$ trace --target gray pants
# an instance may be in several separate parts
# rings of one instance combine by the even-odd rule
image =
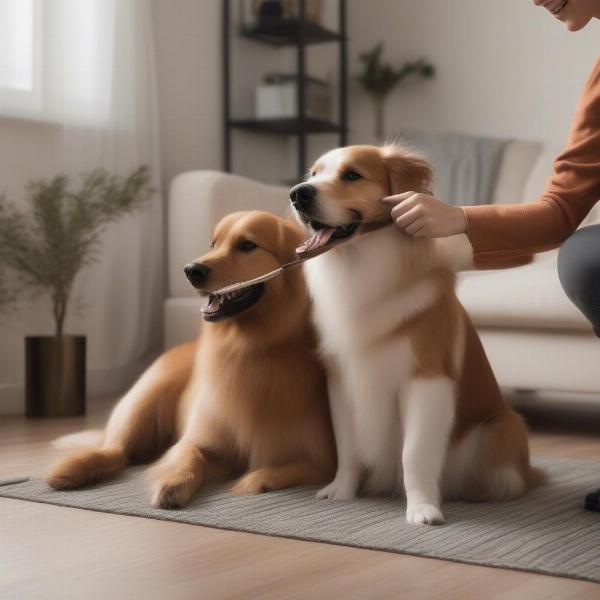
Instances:
[[[559,251],[558,268],[559,279],[565,292],[570,299],[591,323],[596,334],[600,337],[600,225],[593,225],[578,230],[568,238]]]

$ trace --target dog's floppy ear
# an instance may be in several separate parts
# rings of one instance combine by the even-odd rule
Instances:
[[[284,262],[288,262],[297,258],[295,250],[307,238],[306,234],[300,225],[291,218],[279,220],[277,229],[278,233],[277,238],[278,252]]]
[[[382,157],[384,161],[388,176],[389,191],[390,195],[399,194],[408,191],[412,191],[424,193],[432,193],[433,173],[430,164],[421,156],[397,145],[386,145],[381,148]]]

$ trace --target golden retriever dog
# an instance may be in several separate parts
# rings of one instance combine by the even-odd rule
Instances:
[[[527,433],[524,423],[502,397],[477,334],[454,292],[455,276],[452,268],[457,241],[409,237],[391,222],[390,207],[379,201],[383,197],[408,191],[428,192],[433,174],[427,161],[399,146],[351,146],[330,151],[316,161],[306,181],[291,189],[290,199],[298,219],[312,236],[299,251],[316,249],[335,240],[338,246],[304,264],[305,273],[314,304],[314,319],[320,335],[320,350],[327,364],[329,396],[337,448],[338,466],[334,481],[318,492],[319,498],[351,499],[360,488],[367,493],[403,493],[407,501],[406,519],[409,523],[432,524],[443,522],[441,498],[473,501],[514,499],[525,492],[538,478],[538,473],[530,466]],[[360,236],[361,228],[378,222],[390,224]]]
[[[295,258],[295,249],[305,237],[299,225],[260,211],[229,214],[217,225],[211,250],[184,269],[189,280],[207,300],[202,310],[205,323],[198,341],[174,348],[157,359],[116,406],[103,433],[101,446],[82,450],[62,460],[52,468],[46,480],[55,489],[71,489],[115,475],[133,461],[146,461],[167,450],[151,469],[152,505],[163,508],[183,508],[203,483],[241,475],[231,490],[239,494],[256,493],[301,485],[314,485],[328,481],[335,471],[335,452],[326,393],[325,373],[315,352],[316,338],[309,314],[310,303],[301,268],[288,271],[276,279],[224,296],[210,293],[226,284],[255,277]]]

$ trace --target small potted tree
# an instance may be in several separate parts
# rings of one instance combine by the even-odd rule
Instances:
[[[127,177],[112,176],[102,170],[96,170],[83,177],[79,188],[73,190],[69,178],[63,175],[51,179],[32,182],[26,188],[27,210],[21,210],[0,195],[0,265],[11,270],[15,282],[12,290],[0,281],[0,297],[10,301],[18,291],[30,288],[46,295],[50,300],[55,329],[53,336],[27,336],[25,341],[26,361],[26,415],[31,416],[71,416],[85,413],[86,336],[65,334],[64,326],[72,295],[74,280],[81,269],[97,260],[101,244],[101,234],[106,225],[140,208],[150,194],[148,168],[140,167]]]
[[[6,280],[5,274],[0,264],[0,310],[5,311],[12,305],[16,297],[16,292],[8,284]]]
[[[382,61],[383,44],[379,43],[370,51],[360,54],[359,58],[363,65],[363,71],[358,77],[358,81],[363,88],[373,99],[375,111],[375,136],[378,141],[383,142],[385,134],[385,102],[390,93],[399,85],[409,77],[425,79],[431,78],[436,74],[433,66],[423,59],[405,63],[397,69],[393,67],[388,63]]]

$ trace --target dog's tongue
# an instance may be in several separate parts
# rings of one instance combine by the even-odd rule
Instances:
[[[328,243],[335,231],[335,228],[323,227],[325,228],[320,229],[295,250],[297,254],[302,254],[307,252],[324,246]]]
[[[206,304],[202,306],[201,311],[204,314],[212,314],[216,312],[220,309],[222,305],[224,300],[224,296],[220,295],[210,295]]]

